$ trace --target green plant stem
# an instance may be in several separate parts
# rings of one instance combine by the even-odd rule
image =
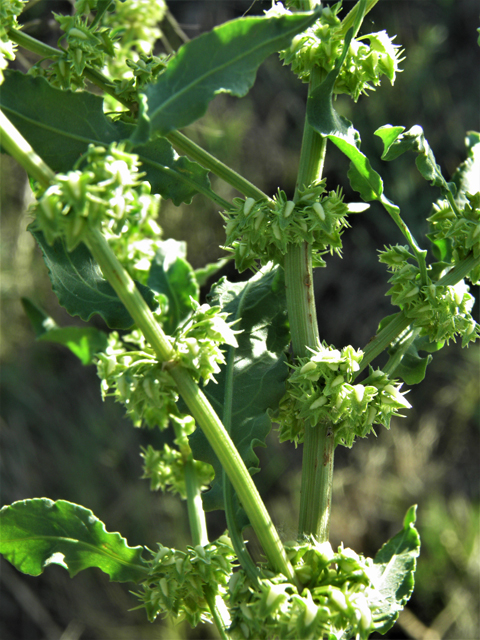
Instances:
[[[299,536],[313,535],[320,541],[328,540],[333,471],[334,449],[334,440],[333,433],[329,425],[317,425],[312,429],[308,423],[305,427],[303,455],[299,523]],[[289,248],[284,261],[287,303],[293,350],[296,357],[304,357],[310,354],[310,349],[316,349],[320,346],[314,294],[311,247],[306,243]],[[300,189],[313,183],[321,178],[326,147],[326,141],[305,122],[297,184],[294,200],[298,199]],[[315,69],[311,75],[309,93],[320,84]]]
[[[158,324],[133,281],[118,260],[99,229],[91,229],[85,239],[85,243],[107,279],[157,355],[160,361],[164,362],[177,385],[179,391],[195,419],[202,429],[232,483],[272,567],[276,571],[284,574],[288,579],[296,582],[295,576],[280,539],[257,489],[241,457],[226,430],[206,397],[188,373],[171,361],[174,355],[174,349],[169,339]],[[47,166],[33,150],[28,153],[22,152],[28,144],[17,130],[7,121],[15,132],[7,137],[11,142],[11,153],[21,163],[25,162],[27,168],[33,166],[38,175],[37,179],[46,186],[55,176],[54,172]]]
[[[198,477],[195,467],[195,462],[191,454],[186,461],[184,468],[186,488],[188,516],[193,545],[198,545],[205,546],[209,543],[206,523]]]
[[[201,496],[201,487],[199,482],[194,459],[189,444],[188,440],[179,424],[175,421],[171,421],[175,434],[177,443],[181,452],[184,463],[184,474],[185,480],[187,509],[192,542],[194,546],[198,545],[205,546],[209,543],[205,514]]]
[[[52,180],[55,178],[55,174],[34,151],[27,141],[5,115],[0,109],[0,141],[3,149],[18,161],[32,177],[40,183],[43,187],[47,188]]]
[[[100,231],[91,229],[86,240],[86,244],[108,280],[161,361],[165,362],[165,366],[176,383],[179,392],[196,421],[203,431],[234,487],[264,550],[274,570],[282,573],[290,579],[294,579],[293,569],[287,558],[281,541],[255,485],[241,457],[227,432],[205,395],[194,381],[188,372],[171,360],[174,354],[169,340],[157,323],[153,315],[128,274],[123,268]]]
[[[346,35],[347,31],[353,26],[356,20],[357,15],[359,8],[359,2],[352,8],[352,9],[345,17],[342,21],[342,27],[341,34]],[[380,1],[378,0],[367,0],[365,12],[365,15]]]
[[[166,135],[166,137],[176,149],[182,153],[187,155],[220,178],[229,184],[245,196],[253,198],[255,200],[269,200],[268,196],[245,178],[219,160],[177,130]]]
[[[219,632],[220,636],[222,640],[229,640],[229,637],[226,632],[225,629],[229,623],[223,619],[220,611],[216,604],[216,599],[210,587],[204,587],[204,595],[213,618],[215,625]]]

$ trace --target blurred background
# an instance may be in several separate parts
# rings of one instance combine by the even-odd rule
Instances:
[[[95,367],[83,367],[75,357],[58,346],[36,342],[19,302],[26,295],[46,309],[60,325],[77,323],[63,312],[52,293],[43,261],[26,229],[30,197],[26,175],[9,156],[2,155],[0,168],[2,217],[1,338],[1,504],[33,497],[70,500],[91,509],[111,531],[119,531],[133,544],[183,546],[189,543],[185,505],[175,497],[151,493],[142,475],[139,447],[158,441],[155,431],[135,430],[123,416],[121,406],[101,401]],[[418,526],[422,539],[414,596],[387,639],[463,640],[480,638],[479,431],[480,405],[479,348],[453,344],[436,354],[428,369],[426,380],[408,395],[413,408],[403,420],[394,420],[391,428],[336,453],[331,541],[370,555],[400,529],[407,507],[418,503]],[[405,219],[422,246],[431,204],[440,194],[423,182],[408,154],[391,164],[380,162],[381,145],[372,132],[384,123],[409,127],[421,123],[447,180],[465,156],[465,131],[479,129],[479,49],[477,45],[478,7],[477,0],[382,0],[366,19],[361,33],[386,29],[407,52],[394,88],[386,84],[356,105],[340,96],[335,107],[361,131],[363,149],[384,179],[386,195],[400,206]],[[26,577],[1,560],[0,637],[4,640],[168,640],[216,638],[215,630],[207,625],[193,630],[164,621],[149,624],[143,611],[130,611],[138,604],[127,585],[110,584],[101,571],[82,572],[72,580],[61,567],[52,566],[39,578]],[[255,86],[244,100],[219,95],[204,118],[184,132],[271,195],[280,187],[293,196],[304,118],[306,89],[274,55],[261,66]],[[381,208],[373,204],[367,213],[355,217],[344,237],[344,258],[328,257],[328,268],[316,271],[315,282],[321,338],[340,348],[348,344],[362,348],[374,334],[379,320],[392,311],[385,293],[389,289],[384,268],[377,262],[376,253],[385,244],[404,243],[396,227]],[[257,450],[263,468],[257,482],[283,538],[295,537],[300,482],[301,448],[279,443],[273,430],[266,449]],[[188,241],[190,262],[197,268],[221,256],[224,236],[219,211],[200,194],[189,207],[176,208],[169,202],[162,203],[160,221],[165,236]],[[172,0],[168,7],[190,39],[235,16],[262,14],[271,2]],[[69,12],[69,3],[40,0],[24,15],[27,32],[54,45],[58,38],[50,11]],[[330,190],[343,185],[347,201],[357,201],[346,180],[347,162],[334,148],[328,150],[325,172]],[[222,511],[207,514],[212,538],[226,528]],[[237,194],[212,175],[213,188],[228,200]],[[32,56],[21,50],[15,65],[25,70]],[[238,277],[228,266],[223,273],[233,280]]]

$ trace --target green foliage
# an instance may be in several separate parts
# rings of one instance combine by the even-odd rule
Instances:
[[[147,568],[142,556],[142,547],[129,547],[125,539],[118,533],[108,533],[103,523],[88,509],[62,500],[54,501],[43,498],[15,502],[0,509],[0,520],[2,531],[0,545],[1,553],[22,572],[34,576],[40,575],[49,564],[57,564],[67,569],[71,577],[75,576],[78,572],[90,567],[97,567],[109,575],[111,580],[119,582],[137,582],[145,577]]]
[[[205,393],[229,429],[229,433],[248,469],[253,474],[259,471],[259,461],[253,447],[265,446],[265,439],[272,427],[267,411],[275,407],[284,392],[284,383],[287,373],[284,352],[289,340],[285,311],[285,296],[282,271],[271,266],[263,269],[247,282],[231,283],[222,278],[209,295],[211,302],[219,304],[222,310],[235,324],[237,346],[230,346],[226,353],[226,361],[216,376],[216,384],[208,386]],[[198,430],[191,436],[190,441],[195,458],[211,464],[215,471],[215,478],[210,491],[202,496],[206,510],[223,509],[222,467],[202,431]]]
[[[384,126],[375,131],[384,143],[383,160],[393,161],[407,151],[414,151],[419,172],[445,199],[433,205],[430,238],[439,261],[431,264],[395,205],[384,196],[384,182],[360,148],[360,136],[352,123],[334,110],[333,98],[343,92],[355,100],[380,84],[385,74],[392,84],[399,70],[401,50],[385,32],[358,36],[366,12],[376,3],[360,0],[343,22],[339,17],[342,3],[312,12],[293,12],[276,2],[264,17],[243,17],[226,23],[166,54],[154,55],[154,44],[162,35],[157,23],[169,15],[163,2],[77,0],[74,15],[54,16],[64,33],[56,50],[18,34],[16,18],[23,5],[10,0],[0,14],[1,69],[14,52],[14,38],[52,60],[51,66],[37,65],[29,75],[7,71],[0,100],[3,146],[38,179],[30,229],[42,251],[55,294],[68,313],[87,321],[97,313],[113,331],[107,334],[91,327],[60,327],[30,300],[23,303],[38,339],[64,344],[86,364],[96,363],[102,394],[121,402],[134,426],[174,430],[162,449],[142,448],[144,474],[153,490],[171,491],[186,500],[193,543],[185,551],[162,546],[148,562],[117,533],[109,533],[90,511],[67,502],[36,499],[2,508],[2,554],[22,571],[38,576],[48,564],[59,563],[73,575],[85,567],[98,566],[116,581],[142,581],[138,596],[151,621],[166,615],[192,624],[213,620],[223,637],[366,639],[372,631],[387,632],[410,597],[419,545],[413,506],[407,513],[402,531],[385,544],[373,560],[341,546],[336,554],[328,541],[334,450],[338,443],[349,447],[379,424],[389,428],[392,416],[410,407],[397,377],[411,385],[422,381],[434,353],[459,336],[464,347],[478,338],[480,330],[471,315],[474,300],[463,278],[478,283],[480,271],[480,197],[474,177],[478,164],[479,135],[469,133],[467,159],[447,183],[421,128]],[[243,98],[252,86],[261,62],[275,51],[310,87],[297,186],[291,200],[281,188],[273,199],[176,130],[196,122],[220,92]],[[348,212],[363,212],[367,206],[345,203],[340,189],[328,191],[321,175],[327,139],[351,160],[347,178],[365,202],[379,200],[408,242],[385,247],[379,256],[390,272],[390,299],[401,311],[382,320],[377,336],[363,349],[329,347],[318,335],[311,268],[326,265],[323,255],[341,252]],[[235,283],[221,277],[204,303],[199,289],[228,259],[195,271],[186,258],[186,243],[163,237],[157,218],[160,197],[177,206],[190,203],[198,192],[222,207],[226,234],[225,248],[234,255],[237,271],[254,270],[249,279]],[[280,441],[305,442],[299,539],[284,547],[251,477],[260,470],[255,448],[265,445],[273,417],[279,422]],[[209,543],[204,510],[225,509],[230,534]],[[268,561],[255,564],[244,543],[242,529],[250,522]],[[245,197],[214,193],[207,172],[216,173]],[[374,369],[370,362],[385,350],[390,358],[382,369]],[[99,87],[102,97],[89,93],[87,79]],[[178,157],[170,142],[191,157]]]
[[[23,297],[22,302],[24,310],[30,321],[36,335],[37,340],[57,343],[65,346],[80,359],[83,365],[92,364],[97,353],[105,350],[108,342],[107,335],[103,332],[92,327],[58,327],[53,319],[44,312],[29,299]]]
[[[156,83],[147,87],[145,91],[145,99],[142,103],[144,110],[133,140],[142,142],[147,130],[163,134],[184,127],[204,115],[209,102],[219,93],[230,93],[239,97],[246,95],[254,82],[257,69],[266,57],[279,50],[289,43],[292,37],[314,21],[316,15],[306,14],[271,19],[248,17],[229,22],[195,39],[182,47]]]
[[[109,282],[103,278],[97,264],[84,244],[79,245],[69,253],[63,240],[57,240],[52,246],[47,242],[42,232],[38,230],[32,230],[32,234],[41,248],[53,289],[61,305],[73,316],[79,316],[82,320],[87,321],[95,314],[99,314],[111,329],[129,329],[133,324],[133,320],[123,305]],[[158,306],[153,293],[148,287],[138,284],[138,288],[153,310]]]
[[[86,152],[90,144],[101,146],[120,141],[130,135],[133,126],[108,119],[103,111],[102,99],[88,92],[60,91],[51,87],[43,78],[32,78],[21,73],[9,71],[0,96],[0,106],[33,148],[41,150],[43,159],[55,171],[65,172],[72,169],[80,156]],[[153,193],[158,193],[166,199],[171,198],[176,206],[183,202],[190,202],[195,192],[208,190],[209,184],[206,170],[184,157],[178,157],[165,139],[154,139],[135,148],[138,153],[146,179],[151,183]]]
[[[392,626],[411,594],[413,587],[413,576],[420,547],[419,535],[414,526],[416,507],[411,507],[405,517],[403,529],[381,548],[373,560],[360,555],[351,549],[340,547],[336,554],[328,542],[320,543],[313,539],[300,543],[287,543],[286,548],[296,574],[302,584],[302,591],[278,575],[262,580],[261,588],[257,593],[250,588],[248,581],[241,571],[235,574],[230,581],[230,590],[235,614],[231,630],[234,638],[268,638],[278,636],[282,638],[305,638],[366,639],[375,630],[384,633]]]

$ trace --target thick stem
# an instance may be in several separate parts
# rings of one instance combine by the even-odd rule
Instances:
[[[119,262],[100,231],[91,230],[86,240],[86,244],[108,280],[161,361],[165,362],[166,367],[176,383],[179,392],[197,423],[202,429],[236,491],[270,563],[275,571],[282,573],[291,580],[294,580],[293,568],[287,558],[281,541],[255,485],[237,449],[205,395],[194,381],[188,372],[171,361],[174,354],[169,340],[157,323],[146,303],[128,274]]]
[[[313,535],[320,541],[328,540],[332,489],[334,450],[334,439],[332,429],[327,425],[321,424],[312,428],[308,423],[305,428],[303,451],[302,476],[299,523],[299,536]],[[298,357],[305,357],[311,353],[309,349],[316,349],[320,344],[314,295],[311,247],[304,243],[290,248],[285,258],[285,272],[287,303],[294,355]],[[299,189],[321,179],[327,141],[311,128],[306,121],[303,136],[300,163],[294,200],[298,199]],[[311,75],[309,92],[313,91],[319,83],[317,74],[314,69]]]

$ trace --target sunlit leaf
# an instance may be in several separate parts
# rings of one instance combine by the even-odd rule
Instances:
[[[169,239],[161,244],[152,263],[148,281],[148,285],[153,291],[163,294],[168,301],[168,311],[162,315],[165,331],[171,335],[179,325],[192,311],[191,297],[198,302],[199,290],[194,271],[186,259],[186,243],[177,241],[173,239]]]
[[[258,67],[271,54],[287,47],[295,35],[310,26],[320,15],[316,13],[300,13],[278,17],[244,17],[223,24],[183,45],[168,65],[166,70],[155,84],[147,86],[145,93],[147,100],[136,135],[139,141],[144,141],[145,123],[149,124],[151,132],[157,132],[164,135],[173,130],[184,127],[204,115],[210,101],[219,93],[229,93],[238,97],[246,95],[254,83]]]
[[[402,530],[385,544],[378,552],[374,559],[371,575],[376,590],[374,595],[369,592],[369,605],[372,610],[376,606],[378,611],[374,615],[374,629],[383,634],[392,627],[400,612],[405,606],[413,592],[414,584],[414,574],[416,567],[416,560],[420,551],[420,537],[415,527],[416,513],[416,506],[412,506],[408,511],[405,517]]]
[[[129,547],[126,540],[118,533],[107,532],[104,524],[89,510],[81,506],[62,500],[54,502],[45,498],[19,501],[0,509],[0,524],[1,528],[0,553],[21,572],[33,576],[39,576],[49,564],[57,564],[64,567],[72,577],[82,570],[92,567],[97,567],[109,575],[112,581],[120,582],[137,581],[145,577],[148,572],[142,560],[142,547]]]

